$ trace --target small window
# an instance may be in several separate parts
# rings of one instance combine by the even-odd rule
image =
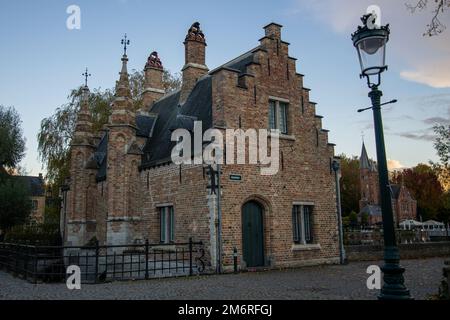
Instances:
[[[279,105],[279,120],[280,118],[279,124],[279,128],[281,132],[281,133],[286,134],[287,132],[287,104],[282,102],[280,102]]]
[[[288,134],[288,126],[287,122],[288,116],[288,103],[273,100],[269,100],[269,129],[274,130],[278,129],[283,134]]]
[[[37,211],[38,207],[38,201],[36,200],[31,200],[31,205],[32,211]]]
[[[159,212],[160,216],[160,242],[163,243],[170,243],[174,242],[174,231],[175,227],[174,220],[174,211],[172,206],[167,206],[169,207],[161,207]]]
[[[294,243],[301,244],[309,244],[313,243],[312,224],[312,211],[313,207],[306,205],[294,205],[292,210],[293,232],[293,237]]]
[[[277,129],[276,120],[276,105],[274,101],[270,101],[269,104],[269,129],[273,130]]]

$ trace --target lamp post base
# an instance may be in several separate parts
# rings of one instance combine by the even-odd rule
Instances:
[[[412,298],[408,289],[405,287],[403,274],[405,270],[399,263],[400,259],[398,247],[394,246],[385,247],[384,255],[384,259],[385,263],[381,269],[384,275],[383,277],[384,281],[383,287],[381,288],[381,292],[377,299],[382,300],[411,300]]]

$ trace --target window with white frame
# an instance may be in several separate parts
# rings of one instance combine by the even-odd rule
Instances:
[[[269,100],[269,129],[274,130],[278,129],[283,134],[288,134],[288,103],[280,101],[274,100]]]
[[[38,207],[38,201],[36,200],[31,200],[31,207],[32,211],[37,211]]]
[[[172,206],[167,206],[165,207],[160,207],[159,209],[160,227],[160,242],[163,243],[170,243],[174,242],[174,231],[175,227],[174,214],[174,210]]]
[[[313,205],[294,205],[292,211],[293,233],[293,237],[294,243],[299,244],[309,244],[313,243],[312,217]]]

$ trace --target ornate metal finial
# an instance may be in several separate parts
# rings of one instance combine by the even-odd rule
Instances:
[[[203,42],[205,41],[205,37],[200,27],[200,23],[198,22],[194,22],[189,29],[185,40],[193,40],[201,42]]]
[[[88,68],[86,67],[85,73],[81,74],[85,77],[85,87],[87,87],[88,79],[88,77],[92,76],[90,75],[92,74],[88,73]]]
[[[158,53],[155,51],[153,51],[148,58],[145,68],[150,67],[159,69],[163,69],[162,63],[159,57],[158,58]]]
[[[368,27],[367,26],[369,19],[370,18],[372,18],[374,23],[375,19],[376,21],[376,16],[374,16],[370,13],[365,15],[364,14],[361,18],[361,22],[362,21],[364,27]]]
[[[127,34],[125,33],[124,37],[121,41],[121,43],[124,47],[124,55],[126,55],[127,46],[130,45],[130,40],[127,39]]]

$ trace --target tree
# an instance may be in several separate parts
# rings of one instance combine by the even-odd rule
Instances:
[[[53,192],[58,192],[58,188],[63,184],[65,179],[69,176],[70,150],[70,145],[73,135],[76,123],[76,117],[80,106],[82,91],[81,87],[71,91],[68,97],[69,102],[56,109],[55,113],[51,116],[42,120],[40,131],[38,134],[38,149],[40,157],[47,169],[47,178],[52,186]],[[102,89],[95,89],[90,93],[89,100],[89,105],[91,114],[93,121],[93,132],[97,132],[108,122],[108,118],[111,113],[110,105],[114,99],[114,94],[112,89],[100,90]],[[142,107],[142,94],[144,90],[144,76],[143,72],[133,70],[129,77],[130,89],[132,97],[134,111]],[[181,84],[180,76],[177,74],[173,75],[165,70],[163,76],[163,85],[166,91],[169,92],[180,88]]]
[[[436,172],[438,176],[440,182],[442,186],[446,192],[450,191],[450,125],[446,126],[442,125],[434,125],[434,131],[436,134],[436,136],[434,144],[439,160],[437,163],[430,161],[430,164]]]
[[[447,28],[439,19],[446,11],[450,9],[450,0],[416,0],[415,4],[406,3],[406,7],[413,13],[417,11],[422,11],[427,9],[429,2],[431,2],[433,6],[432,13],[433,15],[430,23],[426,26],[427,28],[423,36],[435,36],[440,34]]]
[[[70,154],[69,149],[76,123],[76,119],[81,100],[82,88],[72,90],[68,98],[69,102],[56,109],[55,114],[41,121],[41,127],[38,136],[38,149],[41,160],[45,163],[47,170],[47,177],[50,183],[55,183],[60,186],[65,178],[69,176],[69,166]],[[109,90],[102,91],[96,89],[89,95],[89,105],[93,121],[93,130],[98,131],[108,120],[110,114],[110,110],[109,106],[113,99],[113,93]]]
[[[356,228],[358,225],[358,216],[356,212],[352,211],[348,216],[349,222],[349,226],[352,228]]]
[[[20,117],[16,110],[12,107],[7,108],[0,104],[0,167],[4,169],[11,169],[17,167],[19,163],[22,159],[25,153],[25,141],[22,130]]]
[[[0,184],[0,229],[7,232],[9,230],[14,226],[24,224],[27,220],[30,214],[31,206],[29,190],[26,186],[23,181],[14,177],[10,177],[1,183]]]
[[[343,214],[343,216],[347,216],[351,211],[359,212],[360,186],[360,178],[359,161],[358,157],[354,156],[350,158],[343,154],[340,155],[341,171],[342,176],[340,180],[341,196],[341,207]]]
[[[163,75],[163,86],[166,93],[169,93],[173,91],[177,90],[181,88],[182,81],[181,80],[181,76],[179,73],[171,74],[168,70],[164,70]]]
[[[430,163],[438,178],[444,191],[441,197],[440,207],[439,208],[437,218],[446,224],[450,223],[450,125],[446,126],[442,125],[435,125],[434,128],[436,135],[434,146],[440,161],[436,163],[430,161]]]

